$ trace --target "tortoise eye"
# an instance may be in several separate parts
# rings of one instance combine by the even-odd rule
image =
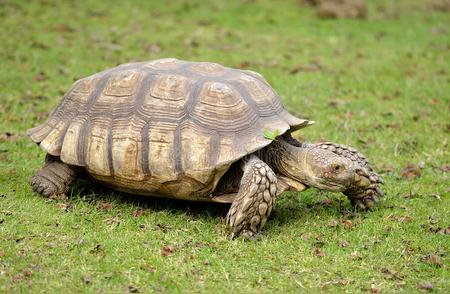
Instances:
[[[338,164],[334,164],[336,165],[333,165],[333,169],[336,171],[340,171],[342,168],[342,166]]]

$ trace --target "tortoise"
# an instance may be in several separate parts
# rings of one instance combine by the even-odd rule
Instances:
[[[260,232],[269,217],[275,200],[284,191],[302,191],[309,187],[346,194],[353,205],[362,208],[371,208],[383,194],[380,188],[382,180],[361,153],[352,148],[329,142],[314,144],[299,142],[291,136],[292,132],[311,125],[313,121],[292,115],[284,108],[278,95],[261,75],[252,71],[229,68],[215,63],[184,61],[172,58],[124,64],[76,81],[43,125],[28,130],[27,134],[47,153],[44,166],[30,179],[33,191],[50,198],[66,193],[74,180],[82,174],[87,174],[94,180],[120,191],[137,194],[197,201],[232,203],[226,218],[226,224],[232,235],[252,238]]]

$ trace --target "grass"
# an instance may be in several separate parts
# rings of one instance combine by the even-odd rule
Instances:
[[[0,59],[0,292],[101,292],[242,292],[246,293],[295,292],[415,292],[422,291],[449,292],[449,157],[450,59],[449,14],[432,9],[428,1],[370,1],[368,20],[318,20],[312,11],[295,1],[180,1],[169,4],[158,1],[127,2],[73,1],[0,1]],[[41,124],[74,80],[124,62],[155,59],[163,57],[213,61],[235,67],[244,67],[261,72],[278,92],[288,108],[319,122],[296,135],[311,141],[326,139],[354,146],[363,151],[385,178],[385,200],[371,213],[354,213],[343,195],[308,190],[300,195],[287,193],[278,201],[263,238],[256,242],[227,239],[222,221],[227,211],[227,205],[205,204],[140,197],[118,193],[87,182],[78,182],[68,199],[50,201],[32,193],[28,180],[42,164],[44,154],[25,135],[26,129]],[[402,170],[409,164],[413,166],[412,173]]]

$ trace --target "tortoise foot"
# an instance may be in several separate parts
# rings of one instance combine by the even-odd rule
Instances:
[[[37,173],[37,174],[33,176],[31,180],[32,191],[40,194],[45,197],[52,198],[57,196],[59,194],[67,192],[65,191],[60,191],[56,185],[50,180]]]
[[[256,241],[261,239],[263,235],[261,232],[255,232],[251,230],[245,229],[241,231],[240,236],[242,236],[244,239],[252,241]]]
[[[239,190],[233,203],[226,217],[226,223],[231,232],[232,237],[242,236],[247,239],[256,239],[258,234],[266,223],[276,197],[277,187],[277,179],[270,167],[256,156],[252,156],[245,162],[244,171]]]
[[[77,172],[74,168],[61,162],[59,159],[48,155],[46,159],[46,163],[44,167],[37,171],[31,179],[31,185],[33,191],[40,194],[45,197],[52,198],[57,198],[67,193],[73,180],[76,178]]]

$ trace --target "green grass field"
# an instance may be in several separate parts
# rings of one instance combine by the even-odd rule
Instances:
[[[418,292],[425,291],[450,293],[449,253],[450,247],[449,151],[450,115],[450,15],[428,1],[370,1],[368,20],[319,20],[312,9],[294,1],[182,1],[165,4],[161,1],[113,1],[8,1],[0,0],[0,253],[0,293],[34,293],[83,292],[113,293],[136,292],[284,293],[297,292]],[[228,240],[223,222],[228,205],[194,203],[125,195],[88,182],[78,182],[67,199],[49,200],[31,192],[28,180],[42,164],[45,154],[25,135],[26,129],[40,124],[75,80],[121,63],[162,57],[214,61],[228,66],[248,68],[262,73],[281,96],[288,109],[318,122],[295,135],[309,141],[329,140],[353,146],[363,151],[384,178],[386,198],[374,211],[368,213],[354,212],[345,196],[311,189],[301,194],[287,193],[280,198],[266,227],[265,234],[260,241]]]

